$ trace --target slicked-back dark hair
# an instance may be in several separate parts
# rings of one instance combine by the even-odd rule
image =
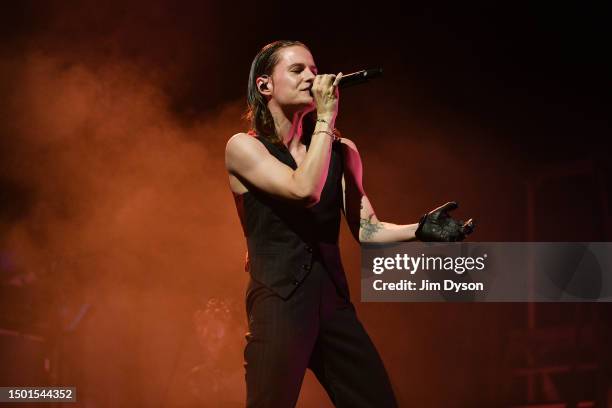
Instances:
[[[276,132],[273,118],[267,106],[267,101],[257,88],[256,79],[263,75],[271,76],[274,69],[279,60],[279,51],[283,48],[294,46],[301,46],[308,49],[301,41],[279,40],[266,45],[258,53],[252,62],[249,75],[247,95],[247,109],[243,117],[250,122],[250,132],[263,136],[273,143],[278,144],[282,142]]]

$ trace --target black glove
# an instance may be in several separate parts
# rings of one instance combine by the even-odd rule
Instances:
[[[462,241],[466,236],[472,232],[475,226],[472,218],[466,222],[455,220],[449,216],[448,212],[458,208],[457,202],[449,202],[422,216],[415,234],[416,238],[421,241],[430,242],[447,242]]]

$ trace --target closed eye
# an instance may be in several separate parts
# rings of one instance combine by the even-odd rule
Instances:
[[[292,72],[299,73],[303,71],[305,67],[305,65],[301,64],[295,64],[290,67],[290,71]],[[319,74],[318,73],[317,67],[313,66],[309,68],[313,74],[315,75]]]

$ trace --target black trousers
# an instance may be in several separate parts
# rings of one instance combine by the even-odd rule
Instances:
[[[325,389],[335,406],[351,408],[369,407],[384,408],[398,406],[385,369],[376,349],[357,317],[352,303],[338,292],[328,273],[320,263],[315,261],[309,274],[289,299],[285,300],[263,285],[251,279],[247,292],[246,302],[249,327],[244,355],[245,361],[248,408],[268,407],[273,408],[295,407],[306,369],[310,368]]]

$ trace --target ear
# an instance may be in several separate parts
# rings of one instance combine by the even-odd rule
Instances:
[[[271,82],[271,77],[267,75],[262,75],[256,79],[256,84],[259,91],[262,95],[266,95],[267,96],[271,95],[273,87],[272,80]]]

